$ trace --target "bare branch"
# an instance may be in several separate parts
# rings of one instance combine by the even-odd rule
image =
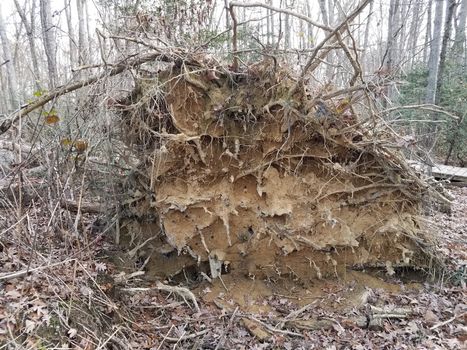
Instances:
[[[43,106],[47,103],[61,96],[84,87],[92,84],[104,78],[117,75],[132,67],[140,66],[144,63],[158,59],[158,60],[166,62],[174,62],[181,59],[178,55],[167,53],[155,52],[131,59],[128,59],[123,62],[114,64],[112,69],[86,79],[59,87],[50,92],[45,94],[36,100],[24,106],[20,109],[12,114],[0,124],[0,135],[6,132],[10,128],[12,124],[16,122],[33,111]]]
[[[230,6],[243,7],[249,8],[252,7],[261,7],[275,12],[287,14],[298,18],[326,31],[331,31],[331,28],[323,24],[318,23],[314,21],[310,18],[302,14],[286,9],[276,7],[262,3],[257,2],[243,3],[237,2],[235,1],[230,3]]]

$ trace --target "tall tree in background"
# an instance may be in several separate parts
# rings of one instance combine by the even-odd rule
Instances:
[[[434,17],[433,38],[431,43],[430,54],[428,64],[428,80],[427,84],[426,97],[425,99],[426,103],[430,103],[434,104],[436,97],[436,89],[438,77],[441,44],[442,26],[443,22],[444,4],[444,0],[435,0],[435,12]]]
[[[457,5],[456,0],[447,0],[446,5],[447,9],[444,27],[444,31],[441,48],[440,54],[438,71],[438,75],[436,83],[435,101],[436,105],[440,103],[440,93],[443,81],[444,72],[446,63],[446,58],[448,47],[448,43],[450,40],[452,24],[456,7]]]
[[[25,28],[29,47],[32,64],[33,76],[35,77],[34,81],[36,90],[41,90],[40,77],[40,72],[39,68],[37,52],[34,38],[35,32],[35,19],[34,15],[35,11],[36,1],[34,0],[31,1],[31,14],[29,22],[28,20],[25,11],[19,4],[18,0],[14,0],[15,6],[22,23]]]
[[[467,7],[467,0],[461,0],[460,4],[460,8],[457,22],[455,28],[455,36],[453,45],[452,49],[454,58],[458,58],[462,58],[462,55],[465,54],[466,36],[466,29]]]
[[[81,65],[85,64],[87,60],[87,48],[86,37],[85,33],[86,29],[84,10],[84,0],[76,0],[77,7],[78,23],[78,57],[79,55],[78,63]]]
[[[48,73],[49,77],[49,89],[53,88],[57,85],[58,81],[57,65],[56,58],[56,54],[57,48],[55,34],[55,28],[52,22],[52,14],[51,9],[50,0],[40,0],[40,12],[41,24],[43,36],[42,40],[43,40],[44,47],[47,60]]]
[[[410,67],[412,68],[414,64],[415,58],[417,54],[416,49],[419,35],[420,17],[422,2],[422,0],[414,0],[415,4],[413,5],[412,14],[412,20],[410,25],[409,34],[409,39],[408,48],[410,57],[409,60]]]
[[[429,48],[431,44],[432,40],[432,8],[433,0],[428,0],[427,11],[427,20],[425,37],[425,41],[423,51],[423,63],[426,64],[428,60],[428,56]]]
[[[389,73],[392,71],[395,61],[397,61],[397,46],[398,48],[397,39],[400,28],[400,17],[399,12],[400,0],[391,0],[390,3],[388,23],[387,46],[385,56],[385,60],[384,65],[387,72]]]
[[[72,21],[72,17],[71,2],[68,0],[64,0],[64,6],[67,23],[68,31],[68,37],[70,64],[71,67],[74,67],[77,63],[77,62],[76,55],[77,57],[75,39],[74,27]]]
[[[7,36],[6,31],[5,24],[3,18],[2,9],[0,3],[0,38],[2,45],[3,56],[4,62],[4,67],[6,67],[8,86],[9,95],[10,99],[10,109],[13,110],[19,108],[19,103],[17,82],[14,64],[12,58],[10,46],[10,42]]]

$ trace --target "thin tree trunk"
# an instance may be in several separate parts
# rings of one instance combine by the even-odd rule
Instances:
[[[78,65],[84,65],[87,60],[87,52],[86,54],[87,49],[85,33],[85,28],[84,7],[83,0],[76,0],[77,7],[78,23]]]
[[[441,89],[445,67],[448,44],[451,34],[452,22],[454,15],[456,7],[456,0],[448,0],[446,4],[446,16],[445,20],[444,31],[441,48],[440,55],[438,72],[438,76],[436,84],[435,100],[435,104],[440,104]]]
[[[313,28],[311,23],[307,23],[307,33],[306,48],[310,48],[313,44]],[[306,0],[305,0],[306,4],[306,13],[308,17],[311,17],[311,10],[310,1]]]
[[[40,90],[41,88],[39,80],[39,68],[34,37],[34,30],[33,32],[34,25],[29,23],[24,10],[21,7],[18,0],[14,0],[15,6],[19,16],[25,28],[29,46],[30,54],[32,62],[33,73],[35,77],[35,86],[37,90]],[[31,11],[34,12],[35,2],[33,0],[33,5]],[[31,16],[31,20],[33,20],[34,16]]]
[[[89,24],[90,13],[89,15],[88,1],[86,0],[82,0],[84,1],[85,13],[86,35],[87,33],[87,50],[88,56],[87,54],[88,62],[86,63],[90,64],[93,62],[92,57],[92,39]]]
[[[427,86],[425,102],[428,103],[434,104],[436,99],[436,90],[438,77],[438,73],[440,57],[441,42],[442,20],[443,16],[444,8],[443,0],[435,0],[435,9],[433,39],[431,44],[430,55],[428,65],[428,79]]]
[[[387,41],[385,62],[385,66],[388,73],[392,71],[394,64],[396,60],[397,36],[400,23],[398,23],[398,15],[397,15],[399,7],[399,0],[391,0],[390,5],[388,21],[388,28]]]
[[[64,0],[64,5],[67,23],[68,31],[69,53],[70,62],[70,66],[73,67],[77,64],[76,55],[75,35],[72,20],[71,2],[68,0]]]
[[[410,41],[409,45],[410,59],[410,68],[414,68],[413,67],[415,61],[416,51],[416,47],[418,39],[420,20],[421,0],[415,0],[415,4],[413,8],[412,15],[412,20],[409,31],[409,35]]]
[[[319,0],[319,5],[323,21],[323,23],[327,26],[329,26],[329,17],[327,11],[327,9],[326,0]]]
[[[455,59],[462,58],[463,53],[465,53],[466,37],[466,29],[467,7],[467,0],[462,0],[460,4],[460,8],[458,17],[458,21],[456,25],[454,43],[452,48],[453,54],[454,52]],[[462,64],[462,61],[457,63]]]
[[[7,74],[8,87],[10,98],[10,109],[15,110],[19,108],[18,90],[15,69],[13,59],[11,54],[10,43],[7,36],[1,7],[0,3],[0,39],[2,44],[3,56],[5,63],[6,70]]]
[[[43,37],[43,42],[46,55],[47,59],[47,63],[49,76],[49,89],[53,89],[57,85],[58,81],[57,67],[56,62],[56,46],[55,29],[52,23],[51,18],[51,11],[50,0],[40,0],[40,14]]]
[[[428,4],[427,17],[427,22],[425,38],[425,43],[423,51],[423,64],[427,64],[429,48],[431,44],[432,40],[432,6],[433,0],[429,0]]]
[[[374,2],[372,1],[369,6],[369,13],[365,29],[364,40],[363,50],[361,60],[365,67],[367,66],[366,62],[366,57],[368,53],[369,43],[369,33],[372,16]]]

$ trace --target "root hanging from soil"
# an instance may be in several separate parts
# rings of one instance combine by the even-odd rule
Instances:
[[[397,145],[397,135],[377,120],[369,88],[340,93],[308,85],[297,89],[297,81],[291,72],[270,60],[264,60],[233,76],[226,68],[204,61],[195,67],[183,64],[171,65],[153,76],[141,78],[131,99],[121,99],[120,104],[123,130],[139,161],[137,169],[127,183],[127,197],[122,208],[121,228],[122,243],[147,262],[146,269],[149,276],[172,277],[190,270],[201,279],[204,273],[216,278],[225,272],[255,278],[275,279],[284,277],[303,282],[327,276],[338,276],[348,267],[376,266],[386,267],[389,274],[398,266],[433,267],[434,261],[429,252],[432,239],[425,235],[419,217],[424,199],[433,191],[407,164]],[[447,200],[437,192],[439,200]],[[323,99],[324,95],[337,97]]]

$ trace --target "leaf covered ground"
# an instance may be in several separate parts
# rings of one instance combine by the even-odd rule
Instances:
[[[114,247],[108,233],[99,231],[94,217],[84,217],[79,238],[64,230],[51,230],[44,208],[32,208],[19,224],[5,218],[0,237],[0,348],[13,349],[298,349],[461,349],[467,346],[467,304],[466,300],[467,252],[467,188],[452,189],[456,196],[451,215],[435,211],[426,218],[430,226],[439,236],[438,254],[445,257],[447,269],[433,280],[421,271],[397,270],[392,277],[381,271],[349,272],[349,278],[320,281],[314,286],[302,286],[300,296],[292,297],[293,289],[287,295],[282,288],[268,285],[272,292],[263,295],[247,289],[242,293],[243,302],[239,302],[227,292],[219,292],[210,301],[207,296],[219,287],[206,281],[192,289],[198,308],[185,289],[163,289],[154,281],[147,280],[137,266],[125,266],[117,262],[124,259],[124,254]],[[226,288],[238,288],[225,276]]]

